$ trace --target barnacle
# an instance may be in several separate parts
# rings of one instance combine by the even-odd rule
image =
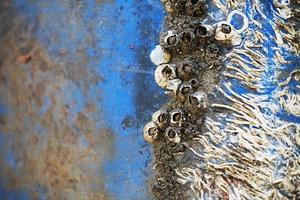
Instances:
[[[181,141],[180,134],[181,136],[181,132],[179,128],[172,127],[168,127],[165,132],[165,135],[167,139],[171,142],[178,143]]]
[[[147,123],[144,127],[144,139],[149,142],[152,143],[156,141],[154,140],[157,140],[161,132],[159,128],[156,123],[152,122]]]
[[[181,126],[183,122],[187,121],[186,120],[186,115],[184,111],[185,110],[179,109],[175,109],[171,111],[170,112],[170,122],[171,124]]]
[[[209,35],[210,33],[207,27],[199,24],[200,25],[197,25],[194,29],[194,34],[197,36],[201,37],[205,37]]]
[[[182,83],[179,87],[178,96],[180,99],[180,100],[184,102],[189,94],[192,93],[193,89],[193,87],[188,83]]]
[[[167,109],[161,109],[153,113],[152,117],[152,121],[156,123],[154,124],[157,124],[160,129],[162,129],[166,127],[169,123],[170,121],[170,117],[169,113]]]
[[[189,80],[190,85],[195,89],[199,87],[199,80],[198,82],[197,78],[193,78]]]
[[[227,40],[232,38],[234,34],[234,31],[230,23],[226,21],[223,21],[218,23],[216,29],[216,33],[215,38],[218,40]]]
[[[239,35],[232,26],[229,22],[225,21],[220,21],[222,22],[217,23],[215,33],[215,39],[222,42],[227,43],[229,43],[233,45],[238,45],[241,43],[241,39]]]
[[[277,71],[292,63],[291,59],[286,57],[286,52],[298,52],[297,46],[291,43],[296,40],[297,31],[294,24],[285,23],[285,19],[289,18],[290,4],[289,0],[274,1],[274,19],[268,18],[261,1],[255,0],[247,6],[253,6],[252,10],[246,9],[246,1],[223,1],[215,0],[211,2],[220,10],[214,15],[206,16],[206,6],[204,0],[162,0],[168,12],[165,22],[164,32],[160,35],[160,47],[171,55],[169,64],[158,65],[155,71],[155,79],[158,85],[163,88],[170,97],[170,101],[160,110],[154,113],[152,117],[152,126],[157,128],[159,142],[154,144],[156,181],[165,180],[172,180],[167,184],[163,184],[159,194],[155,193],[155,198],[176,200],[183,199],[256,199],[260,200],[271,199],[300,199],[300,174],[299,170],[300,158],[300,125],[287,118],[282,119],[277,113],[284,111],[294,120],[300,118],[300,98],[299,94],[300,84],[300,76],[299,69],[280,75]],[[287,75],[286,80],[279,82],[277,78]],[[271,28],[272,37],[264,33]],[[214,22],[214,16],[219,20]]]
[[[188,101],[189,105],[191,105],[191,106],[204,109],[207,108],[208,104],[207,99],[207,97],[205,93],[201,91],[198,91],[194,93],[190,95],[189,94]]]
[[[179,44],[180,38],[177,34],[172,31],[167,31],[167,32],[162,34],[161,37],[162,39],[161,46],[166,49],[172,49],[177,48],[175,47]]]
[[[195,37],[193,33],[190,31],[184,31],[180,33],[180,37],[181,41],[184,45],[188,45],[192,43]]]
[[[178,77],[182,80],[188,80],[192,77],[195,76],[196,72],[195,65],[193,62],[186,60],[185,61],[178,63],[178,65],[176,69],[176,71],[178,75]]]
[[[157,45],[153,51],[151,52],[150,57],[151,61],[156,65],[159,65],[168,63],[170,60],[171,56],[168,52],[164,51],[160,45]]]
[[[169,86],[170,82],[170,80],[177,78],[176,70],[176,66],[173,64],[162,64],[164,65],[159,65],[156,69],[154,74],[155,80],[158,85],[163,88],[167,88]]]

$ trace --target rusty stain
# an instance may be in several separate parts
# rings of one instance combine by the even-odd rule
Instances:
[[[31,59],[31,55],[29,54],[24,54],[26,55],[22,55],[18,56],[17,61],[22,64],[28,63]]]

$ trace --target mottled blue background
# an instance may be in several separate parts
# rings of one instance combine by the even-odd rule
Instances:
[[[89,161],[89,167],[93,172],[102,171],[98,178],[104,180],[104,189],[111,199],[133,200],[150,199],[147,180],[151,175],[151,147],[143,140],[142,133],[143,124],[150,119],[151,113],[162,105],[165,100],[161,90],[156,85],[153,78],[153,71],[156,67],[149,61],[149,55],[158,40],[164,13],[160,0],[146,0],[126,1],[122,0],[112,1],[91,0],[83,1],[66,0],[62,1],[44,1],[16,0],[12,2],[2,2],[9,4],[9,9],[2,9],[0,21],[2,32],[16,25],[7,21],[16,17],[29,26],[30,36],[48,57],[51,62],[55,62],[63,73],[71,76],[66,85],[60,88],[60,93],[64,94],[60,101],[68,107],[67,126],[77,134],[76,142],[84,147],[90,144],[75,124],[74,119],[80,113],[85,114],[85,105],[94,102],[94,110],[86,115],[96,124],[93,130],[96,140],[101,140],[101,131],[94,133],[103,128],[109,129],[113,137],[111,153],[100,166]],[[12,178],[3,174],[0,178],[0,199],[33,199],[31,193],[21,184],[12,187],[8,186]],[[13,151],[23,151],[26,146],[26,142],[14,149],[7,146],[1,145],[1,162],[18,176],[15,181],[22,182],[22,177],[13,167],[24,160]],[[35,191],[38,199],[47,199],[48,192],[52,188],[45,183],[40,184],[32,183],[30,191]],[[0,137],[0,144],[14,143],[15,137],[21,134],[21,130],[9,132],[2,127]],[[4,118],[9,115],[18,115],[13,110],[20,110],[8,106],[9,99],[2,95],[0,114]],[[42,119],[46,112],[58,112],[49,110],[52,104],[51,97],[45,95],[41,97],[43,103],[39,107],[39,114]],[[33,122],[34,126],[29,130],[48,138],[51,133],[46,126]],[[75,65],[80,65],[79,70],[71,71]],[[97,76],[99,81],[94,82],[90,76]],[[90,190],[94,186],[86,186],[85,190]],[[23,131],[28,136],[34,133]],[[31,67],[31,63],[21,65]],[[12,52],[11,53],[18,57],[18,53]],[[12,122],[9,127],[15,126]],[[3,85],[4,90],[9,90]],[[101,145],[96,148],[102,149]],[[10,34],[17,31],[12,30]],[[85,74],[80,74],[83,70]],[[68,79],[68,75],[63,77]],[[27,120],[31,120],[30,116]]]

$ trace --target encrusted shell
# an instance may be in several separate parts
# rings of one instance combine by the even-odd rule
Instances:
[[[180,129],[173,127],[168,127],[166,131],[165,130],[165,135],[167,139],[171,142],[178,143],[181,141],[180,134],[181,136],[180,131]]]
[[[204,92],[200,91],[198,91],[192,94],[188,97],[188,102],[191,106],[204,109],[207,108],[207,96]]]
[[[144,139],[150,143],[153,143],[158,139],[159,135],[161,132],[159,128],[156,123],[152,122],[147,123],[144,127],[143,134],[144,132]]]
[[[159,128],[163,128],[167,125],[169,124],[170,118],[169,112],[165,109],[161,108],[163,109],[160,109],[153,113],[152,117],[152,121],[156,123],[159,127]]]
[[[176,74],[176,70],[175,65],[171,64],[162,64],[164,65],[159,65],[156,69],[154,75],[156,83],[161,87],[165,89],[170,84],[169,81],[176,78],[177,76]]]

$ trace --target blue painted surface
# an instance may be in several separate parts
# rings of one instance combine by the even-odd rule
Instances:
[[[115,142],[116,152],[114,159],[105,164],[106,177],[108,177],[106,186],[112,196],[116,199],[144,199],[148,196],[147,192],[148,188],[146,181],[149,176],[149,169],[150,157],[148,145],[146,145],[141,136],[141,128],[144,122],[149,119],[151,112],[150,108],[163,102],[163,99],[157,97],[152,99],[150,97],[160,92],[153,81],[153,72],[154,66],[150,62],[148,58],[150,51],[157,41],[158,35],[161,27],[159,26],[162,21],[162,9],[159,2],[144,2],[142,1],[138,4],[133,1],[126,2],[122,1],[117,1],[113,4],[105,3],[102,8],[102,12],[100,18],[106,19],[103,25],[97,27],[97,35],[102,39],[98,47],[104,51],[99,60],[100,64],[100,74],[104,75],[105,81],[101,85],[103,98],[102,102],[103,108],[103,112],[106,117],[105,122],[112,128],[114,133],[117,133]],[[133,121],[131,126],[124,129],[123,122],[126,117]],[[110,11],[121,9],[127,12],[115,13]],[[134,45],[133,51],[128,47]],[[143,106],[142,110],[139,106]]]
[[[94,163],[87,167],[94,171],[103,170],[105,174],[99,178],[105,179],[105,189],[113,200],[134,200],[149,199],[150,195],[148,190],[147,181],[151,174],[150,162],[151,158],[150,146],[143,141],[141,130],[144,123],[148,121],[153,111],[159,108],[166,100],[162,90],[157,87],[152,76],[155,67],[150,61],[148,56],[157,42],[163,19],[163,10],[159,0],[113,1],[103,1],[89,0],[77,3],[71,1],[44,1],[14,0],[14,6],[15,12],[29,23],[39,23],[38,29],[34,30],[34,37],[49,54],[51,60],[58,63],[62,62],[66,67],[60,70],[67,74],[73,63],[80,63],[86,67],[89,73],[101,76],[101,81],[94,83],[88,77],[68,82],[60,88],[60,92],[65,94],[61,100],[63,104],[72,105],[68,111],[67,123],[75,133],[79,135],[79,146],[84,149],[89,145],[89,141],[81,135],[75,123],[75,116],[80,112],[84,112],[86,102],[96,102],[96,112],[87,114],[88,117],[96,121],[96,132],[104,127],[111,129],[114,136],[113,147],[113,155],[106,159],[102,167]],[[263,44],[270,59],[269,68],[264,75],[263,84],[266,88],[260,94],[268,94],[271,99],[274,88],[273,78],[276,63],[272,60],[274,53],[273,47],[279,46],[270,40]],[[7,199],[31,199],[26,189],[7,189],[6,185],[7,179],[0,179],[0,197]],[[14,151],[1,149],[4,154],[4,159],[7,165],[14,169],[17,161]],[[48,96],[44,96],[43,105],[38,109],[41,118],[51,109],[52,101]],[[13,133],[9,135],[0,129],[0,145],[9,144],[15,139]],[[47,128],[37,122],[33,128],[46,139],[49,133]],[[39,185],[33,185],[34,190],[38,193],[38,199],[45,199],[47,189]],[[262,27],[267,36],[271,38],[275,33],[266,21]],[[264,11],[272,18],[271,1],[264,1]],[[1,102],[0,115],[9,115],[13,112]],[[298,118],[281,113],[277,114],[291,122],[299,122]],[[232,87],[241,94],[248,91],[237,83]],[[285,56],[295,63],[300,62],[299,57],[294,57],[287,51]],[[296,64],[285,65],[283,70],[292,71]],[[249,0],[245,11],[248,16],[252,8]],[[63,49],[69,53],[63,57],[59,56]],[[59,111],[52,113],[56,116],[60,115]],[[32,118],[28,118],[28,123],[32,122]],[[253,18],[260,19],[258,14]]]
[[[42,1],[14,0],[14,10],[29,23],[39,23],[39,27],[35,30],[33,36],[45,49],[49,54],[51,61],[56,62],[82,62],[82,57],[75,56],[78,52],[84,55],[85,60],[83,63],[90,73],[94,73],[103,78],[100,82],[83,87],[89,79],[70,82],[61,87],[60,92],[65,94],[61,101],[68,105],[72,105],[68,111],[67,121],[72,130],[80,135],[75,124],[75,117],[80,112],[84,112],[84,106],[89,101],[96,102],[96,109],[101,116],[100,120],[96,122],[97,129],[104,127],[111,129],[114,136],[113,149],[113,156],[107,158],[102,166],[88,166],[96,170],[104,170],[104,177],[99,177],[105,179],[105,189],[112,199],[132,200],[149,199],[150,197],[148,189],[147,180],[151,175],[150,160],[151,162],[150,146],[142,139],[142,126],[150,117],[152,112],[163,104],[165,100],[164,96],[153,80],[153,72],[155,67],[148,58],[151,51],[157,42],[163,19],[163,10],[160,1],[103,1],[89,0],[84,2],[60,1]],[[3,182],[0,188],[0,196],[6,199],[29,199],[28,193],[24,190],[8,190]],[[43,104],[38,111],[42,118],[53,103],[49,97],[45,95]],[[14,167],[15,163],[13,151],[7,151],[5,160],[9,166]],[[37,124],[35,129],[47,136],[47,127]],[[80,136],[79,143],[81,148],[87,147],[89,142],[85,138]],[[45,197],[46,191],[35,188],[41,199]],[[62,50],[69,52],[63,58],[59,55]],[[4,136],[0,141],[8,143],[8,138]],[[0,115],[6,110],[4,105]],[[67,72],[67,68],[62,70]]]

